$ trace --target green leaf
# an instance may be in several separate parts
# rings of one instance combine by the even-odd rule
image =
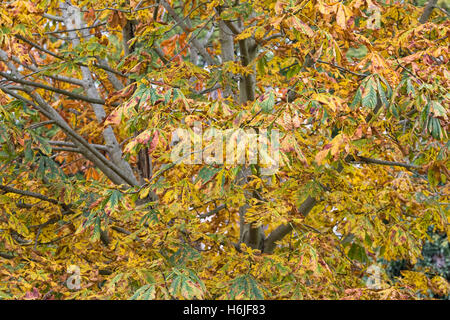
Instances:
[[[27,140],[25,146],[24,150],[25,160],[27,162],[31,161],[33,158],[34,154],[31,147],[31,140]]]
[[[262,56],[261,58],[257,60],[257,69],[259,74],[264,75],[265,73],[265,69],[267,65],[267,61],[265,57],[266,56]]]
[[[296,64],[289,68],[286,74],[286,77],[289,79],[293,77],[295,75],[299,73],[301,69],[301,65],[297,63],[298,64]]]
[[[441,105],[441,103],[435,100],[433,100],[430,105],[431,109],[430,111],[433,112],[434,115],[438,117],[443,117],[445,120],[447,117],[447,112],[445,108]]]
[[[252,275],[246,274],[247,275],[242,275],[232,280],[230,288],[229,295],[230,299],[234,299],[238,298],[243,299],[249,299],[264,300],[264,294],[262,289]]]
[[[222,168],[217,168],[210,166],[205,166],[199,171],[194,183],[196,183],[200,180],[202,180],[204,184],[205,183],[207,182],[217,174]]]
[[[117,190],[112,190],[109,200],[109,201],[111,208],[115,208],[119,202],[122,198],[123,196],[121,192]]]
[[[260,103],[261,108],[264,113],[271,113],[273,109],[275,102],[274,94],[275,93],[271,92],[268,98],[261,102]]]
[[[46,155],[50,155],[52,150],[50,145],[47,140],[37,135],[34,135],[35,140],[36,139],[40,146],[41,151]]]
[[[409,76],[406,81],[406,90],[407,94],[411,97],[414,97],[415,95],[415,90],[413,85],[412,84],[411,79]]]
[[[377,79],[377,84],[378,96],[379,96],[381,101],[386,108],[389,104],[388,99],[387,101],[386,95],[384,89],[383,89],[379,79]]]
[[[362,104],[364,107],[368,107],[372,109],[376,108],[377,102],[377,93],[376,84],[372,77],[367,82],[364,88],[364,91],[362,99]]]
[[[170,288],[171,293],[176,296],[181,296],[186,299],[191,299],[195,298],[199,299],[203,299],[206,289],[203,283],[193,271],[189,269],[173,269],[173,271],[169,277],[173,278]]]
[[[363,263],[367,263],[369,261],[364,248],[359,245],[355,243],[353,243],[348,253],[349,258],[352,259],[357,260]]]
[[[130,300],[134,300],[138,299],[138,297],[142,295],[150,286],[150,284],[147,284],[143,286],[137,290],[136,291],[133,295],[134,296],[130,297]]]
[[[353,100],[350,106],[353,109],[359,105],[361,105],[360,104],[362,100],[362,93],[359,87],[358,90],[357,90]]]
[[[172,93],[172,89],[169,89],[166,93],[164,97],[164,103],[167,105],[169,103]]]
[[[93,234],[91,238],[92,241],[96,241],[100,239],[101,225],[101,221],[99,216],[98,215],[95,219],[94,225],[94,229]]]

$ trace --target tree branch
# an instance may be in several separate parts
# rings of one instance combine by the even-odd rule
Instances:
[[[120,176],[128,177],[124,181],[133,182],[129,185],[138,185],[139,183],[134,175],[133,171],[129,163],[124,160],[122,156],[122,152],[114,132],[111,126],[106,126],[103,131],[103,136],[107,145],[111,147],[107,152],[115,166],[119,168]],[[60,3],[60,6],[65,25],[69,29],[83,28],[84,24],[79,8],[71,5],[68,3]],[[82,77],[86,94],[91,99],[102,100],[100,94],[95,85],[94,79],[91,72],[88,67],[81,67]],[[103,121],[106,116],[106,112],[102,105],[104,103],[93,103],[92,106],[94,112],[99,123]],[[73,38],[72,45],[76,46],[80,44],[80,41],[77,36],[76,32],[72,31],[68,34]],[[91,36],[88,30],[81,30],[80,33],[87,39]]]
[[[227,27],[232,31],[234,35],[238,35],[243,31],[240,28],[230,21],[228,20],[223,20]]]
[[[37,123],[32,124],[25,129],[35,129],[46,125],[53,124],[56,122],[52,120],[47,120],[49,121],[44,121]]]
[[[50,198],[41,194],[30,191],[22,190],[0,184],[0,190],[3,190],[4,194],[11,193],[17,194],[21,195],[38,199],[43,201],[62,206],[64,210],[70,210],[70,207],[64,203],[59,201],[55,199]]]
[[[189,33],[189,29],[187,25],[183,22],[183,19],[179,17],[173,8],[165,0],[161,0],[161,4],[162,4],[169,14],[177,23],[183,30],[184,32]],[[193,46],[197,49],[199,53],[205,60],[209,65],[215,65],[216,63],[214,60],[206,50],[204,46],[196,39],[193,39],[192,42]]]
[[[59,81],[70,83],[79,86],[83,86],[83,84],[82,80],[58,75],[55,75],[43,74],[44,77],[46,77]],[[34,65],[28,65],[20,61],[20,59],[15,56],[12,55],[11,58],[13,61],[19,64],[32,71],[39,74],[45,72],[45,70],[41,70]],[[25,75],[28,76],[30,75]]]
[[[282,239],[293,230],[292,224],[283,224],[278,227],[272,231],[265,241],[264,246],[264,252],[269,254],[273,252],[276,246],[276,242]],[[305,218],[318,202],[314,197],[308,196],[306,200],[302,203],[298,209],[299,212],[303,214]]]
[[[23,41],[31,46],[56,58],[60,60],[66,61],[65,57],[52,52],[35,43],[30,40],[29,40],[18,34],[13,35],[19,39]],[[122,73],[107,66],[94,63],[93,65],[94,67],[102,69],[106,71],[125,78],[129,78],[128,77],[127,75]],[[78,65],[82,67],[89,67],[86,64],[77,62],[76,65]]]
[[[422,14],[419,19],[419,22],[422,24],[426,23],[430,16],[431,16],[432,12],[436,5],[437,1],[438,0],[429,0],[429,1],[425,7],[425,8]]]
[[[374,164],[390,166],[396,166],[403,167],[409,169],[420,169],[421,167],[416,165],[404,163],[390,161],[368,158],[360,156],[357,156],[355,160],[353,161],[369,164]]]
[[[72,148],[76,148],[78,147],[74,144],[69,142],[63,141],[49,141],[47,142],[51,145],[68,147]],[[106,151],[110,150],[109,149],[109,147],[104,145],[96,144],[92,144],[90,145],[99,150]]]
[[[18,78],[14,77],[7,73],[0,71],[0,75],[9,80],[13,82],[18,83],[25,85],[50,91],[67,96],[74,99],[83,101],[91,103],[100,104],[104,105],[106,102],[101,99],[92,98],[90,97],[81,95],[68,91],[51,86]]]
[[[203,219],[213,215],[217,213],[223,209],[224,209],[228,206],[225,204],[223,204],[218,206],[214,209],[205,213],[198,215],[198,218]]]

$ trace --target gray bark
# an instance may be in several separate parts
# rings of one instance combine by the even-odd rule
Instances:
[[[253,223],[245,223],[245,216],[249,207],[248,203],[239,208],[240,226],[240,243],[244,243],[248,246],[254,249],[258,249],[264,252],[265,239],[262,227],[253,227]],[[241,104],[244,104],[255,99],[255,87],[256,83],[255,78],[255,68],[253,67],[253,72],[247,75],[242,75],[239,84],[239,99]],[[239,47],[242,66],[249,66],[256,56],[257,48],[255,40],[251,37],[243,40],[239,40]],[[250,167],[243,167],[238,178],[241,184],[246,184],[251,173]],[[250,193],[246,191],[245,196],[248,202],[254,196]],[[228,27],[228,31],[229,30],[236,34],[237,29]],[[233,26],[229,21],[227,26]],[[242,30],[242,24],[238,27]]]
[[[234,44],[232,32],[227,26],[224,21],[220,20],[219,23],[219,32],[221,47],[221,57],[223,63],[230,61],[234,61]],[[229,97],[232,93],[232,87],[229,81],[231,74],[223,75],[228,78],[226,84],[224,89],[223,87],[223,94],[225,98]]]
[[[425,8],[420,18],[419,17],[419,22],[422,24],[426,23],[430,16],[431,16],[432,12],[436,5],[437,1],[438,0],[430,0],[425,7]]]

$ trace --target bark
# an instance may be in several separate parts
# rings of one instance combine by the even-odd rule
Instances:
[[[245,216],[249,207],[248,203],[253,196],[250,192],[245,192],[245,196],[247,200],[247,204],[239,208],[240,226],[240,243],[244,243],[251,248],[258,249],[264,252],[264,233],[262,227],[253,227],[253,223],[245,223]],[[247,75],[242,75],[241,81],[239,83],[239,89],[240,103],[243,104],[255,100],[255,68],[253,67],[253,72]],[[249,66],[256,56],[257,47],[253,37],[242,40],[239,40],[239,47],[242,66]],[[238,178],[240,184],[244,184],[248,182],[248,179],[251,174],[251,171],[249,167],[243,166],[243,167]],[[230,22],[226,22],[228,29],[236,33],[236,30]]]
[[[56,88],[53,86],[46,85],[41,83],[25,80],[20,78],[11,76],[7,73],[0,71],[0,76],[1,76],[11,81],[22,84],[27,86],[31,86],[37,88],[39,88],[61,94],[74,99],[89,102],[89,103],[104,104],[104,101],[101,99],[88,96],[79,95],[62,89]]]
[[[224,21],[220,20],[219,23],[219,32],[221,47],[221,53],[222,63],[228,62],[230,61],[234,61],[234,44],[232,32],[228,27]],[[225,75],[226,78],[225,82],[225,86],[223,89],[223,96],[226,98],[232,95],[231,77],[231,73]]]
[[[134,35],[135,21],[129,20],[127,20],[126,24],[123,29],[122,32],[123,40],[124,52],[125,56],[128,56],[129,54],[134,52],[134,45],[130,45],[129,43],[134,37]]]
[[[70,83],[79,86],[83,86],[83,84],[82,80],[58,75],[54,75],[46,74],[45,77],[50,78],[54,80],[59,81]],[[17,57],[12,55],[10,60],[12,60],[18,64],[22,64],[21,65],[37,74],[38,73],[45,71],[38,68],[33,64],[29,65],[25,63],[24,63]]]
[[[435,8],[437,1],[438,0],[430,0],[425,7],[425,8],[420,18],[419,17],[419,22],[422,24],[426,23],[431,15],[434,8]]]
[[[137,167],[139,175],[139,183],[142,185],[146,181],[143,179],[150,179],[152,175],[152,162],[150,157],[148,148],[144,147],[138,152],[137,163]],[[127,20],[126,24],[122,31],[124,52],[125,56],[132,54],[135,50],[134,45],[130,45],[130,41],[134,38],[134,33],[136,21],[132,20]],[[143,131],[135,132],[135,137]],[[135,81],[128,81],[128,85],[129,84]]]
[[[92,146],[82,137],[74,131],[56,111],[48,105],[42,97],[29,93],[37,103],[44,111],[44,115],[47,115],[48,118],[55,121],[55,122],[77,146],[82,154],[89,160],[93,162],[114,184],[122,184],[137,185],[134,181],[130,180],[128,176],[124,174],[123,170],[114,163],[103,156],[96,148]]]
[[[254,71],[248,75],[243,75],[240,84],[240,102],[244,103],[255,100],[255,76]],[[256,50],[254,41],[250,38],[242,40],[239,40],[239,44],[241,59],[241,61],[244,66],[248,66],[252,62],[256,55]]]
[[[124,85],[122,83],[116,76],[113,72],[107,70],[108,68],[108,64],[106,60],[101,58],[97,57],[97,59],[99,62],[99,66],[100,66],[106,69],[105,71],[107,75],[108,79],[113,86],[116,91],[119,91],[123,89],[124,87]]]
[[[18,34],[13,35],[18,39],[39,50],[56,58],[65,61],[67,60],[62,56],[50,51],[39,45],[22,36]],[[94,67],[99,68],[116,75],[126,78],[129,77],[125,74],[123,74],[118,71],[113,69],[106,65],[101,65],[97,63],[93,63]],[[86,64],[78,62],[77,65],[84,67],[88,67]]]

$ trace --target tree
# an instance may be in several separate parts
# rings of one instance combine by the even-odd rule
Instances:
[[[316,0],[290,1],[168,1],[164,0],[36,1],[17,0],[0,3],[0,42],[0,258],[2,262],[0,293],[2,298],[215,299],[265,298],[270,299],[412,299],[418,291],[449,292],[448,281],[439,276],[427,277],[426,271],[411,271],[399,281],[393,283],[376,261],[405,259],[414,264],[419,259],[428,228],[449,236],[448,213],[449,93],[448,13],[433,1],[421,5],[406,1],[345,0],[340,2]],[[237,148],[238,163],[219,161],[231,144],[248,142],[247,148]],[[80,287],[68,285],[76,276]]]

